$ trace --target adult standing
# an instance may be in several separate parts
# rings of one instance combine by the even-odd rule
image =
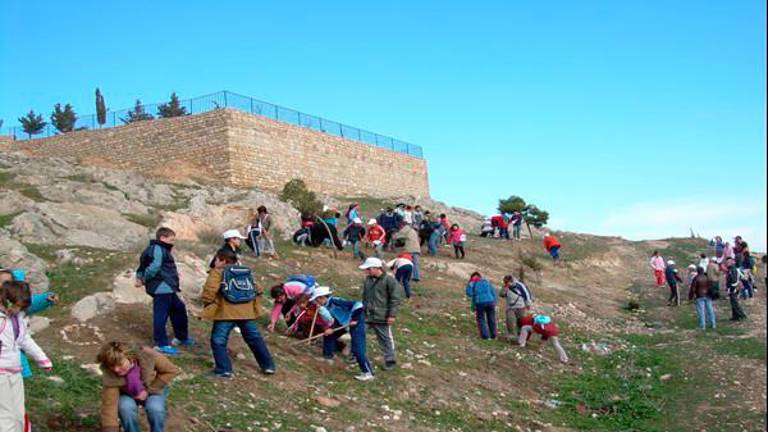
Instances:
[[[523,220],[522,212],[515,211],[512,215],[510,222],[512,226],[513,230],[513,240],[521,240],[521,228]]]
[[[400,226],[400,230],[395,233],[393,239],[396,247],[401,242],[403,251],[408,253],[412,256],[413,268],[412,280],[415,282],[420,282],[420,260],[421,250],[418,233],[414,227],[402,221]]]
[[[665,264],[663,258],[658,251],[654,251],[650,260],[650,265],[654,272],[657,287],[663,287],[665,282],[664,272],[665,270]]]
[[[496,339],[497,334],[496,323],[496,294],[495,290],[489,281],[481,276],[480,272],[474,272],[470,277],[469,281],[465,288],[465,294],[469,298],[476,315],[476,320],[479,334],[482,339]]]
[[[401,216],[394,212],[393,207],[387,207],[386,210],[377,217],[377,222],[385,231],[386,235],[385,240],[385,248],[392,250],[392,238],[393,234],[398,230],[401,219],[402,220]]]
[[[376,336],[385,361],[385,370],[393,370],[396,366],[396,353],[392,327],[395,322],[398,310],[402,300],[398,282],[384,271],[384,264],[381,259],[369,256],[359,268],[367,274],[362,286],[362,299],[366,323]]]
[[[706,330],[706,321],[709,321],[712,329],[716,329],[716,318],[711,297],[711,282],[707,276],[706,271],[703,267],[697,267],[697,275],[694,279],[689,290],[688,296],[689,300],[695,300],[696,309],[701,330]]]
[[[424,219],[424,214],[422,209],[420,205],[416,205],[413,210],[412,218],[414,227],[420,227],[422,222]]]
[[[720,280],[721,276],[720,265],[714,260],[709,260],[706,269],[707,275],[711,283],[711,297],[714,301],[720,299]]]
[[[740,290],[740,275],[738,267],[736,266],[734,258],[728,258],[726,261],[727,274],[726,272],[726,286],[732,311],[731,321],[740,321],[746,319],[747,317],[740,305],[738,297]]]

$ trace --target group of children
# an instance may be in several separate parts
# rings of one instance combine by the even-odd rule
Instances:
[[[480,231],[480,237],[499,238],[509,240],[521,240],[521,229],[524,218],[521,212],[515,211],[510,214],[505,212],[484,218]],[[510,225],[512,228],[512,233],[510,238]]]
[[[322,338],[323,361],[330,363],[339,352],[352,354],[361,370],[356,380],[367,381],[374,379],[374,369],[367,356],[366,331],[373,333],[383,354],[385,371],[397,367],[393,328],[401,301],[412,296],[411,282],[420,280],[419,263],[423,245],[427,243],[429,253],[436,254],[437,245],[443,241],[452,245],[457,259],[465,258],[466,233],[456,224],[449,224],[444,214],[433,221],[430,212],[404,205],[387,210],[363,228],[357,204],[347,210],[348,223],[343,235],[352,245],[355,256],[364,261],[359,267],[365,273],[360,301],[335,296],[330,287],[322,286],[310,275],[294,275],[269,290],[274,303],[266,331],[274,333],[281,319],[285,321],[285,334],[305,339]],[[181,354],[180,348],[195,346],[195,341],[190,337],[187,307],[179,295],[180,281],[173,254],[176,235],[171,228],[161,227],[140,256],[135,285],[152,297],[153,347],[135,347],[113,340],[102,347],[97,356],[103,375],[101,422],[104,431],[139,431],[138,408],[144,408],[152,431],[164,431],[168,386],[179,370],[169,358]],[[233,378],[234,372],[227,348],[230,333],[237,328],[264,374],[271,375],[276,372],[276,364],[258,327],[257,320],[261,313],[259,298],[263,291],[254,283],[249,269],[241,264],[240,255],[243,242],[257,255],[276,256],[274,244],[269,236],[271,221],[266,208],[260,207],[245,236],[238,230],[228,230],[223,235],[224,243],[211,260],[200,300],[203,306],[198,318],[212,321],[210,344],[214,365],[211,376],[220,379]],[[9,430],[16,431],[25,426],[23,379],[27,352],[43,369],[51,370],[51,361],[29,336],[27,320],[29,314],[55,303],[58,298],[52,293],[32,295],[22,272],[0,269],[1,286],[0,297],[0,425],[14,425]],[[522,347],[534,332],[551,339],[562,361],[568,361],[558,341],[557,327],[548,316],[528,314],[532,299],[525,284],[509,276],[498,295],[507,299],[506,321],[508,330]],[[477,315],[478,325],[484,338],[495,338],[495,291],[488,281],[476,273],[467,288]],[[402,250],[388,262],[381,260],[385,247]],[[368,243],[376,252],[374,257],[365,257],[359,248],[361,242]],[[165,327],[170,320],[174,338],[169,338]]]
[[[506,299],[505,312],[505,321],[509,339],[522,347],[526,346],[527,342],[534,333],[541,335],[541,340],[550,341],[561,362],[568,363],[569,359],[559,340],[559,329],[550,316],[542,314],[534,314],[530,312],[533,299],[530,291],[524,282],[511,275],[504,276],[502,288],[497,292],[490,281],[482,276],[479,272],[473,272],[465,288],[465,293],[470,302],[470,309],[474,312],[480,337],[485,340],[492,340],[497,338],[496,317],[497,297]]]
[[[744,321],[747,317],[739,301],[753,298],[755,291],[754,273],[756,269],[756,261],[745,241],[739,235],[734,239],[735,247],[724,241],[718,235],[710,243],[714,248],[714,254],[709,258],[706,253],[699,254],[698,262],[689,264],[685,280],[673,260],[664,260],[659,251],[653,251],[650,262],[657,286],[662,287],[666,284],[670,290],[668,306],[679,306],[681,302],[680,285],[688,285],[688,299],[695,304],[700,328],[705,330],[708,322],[711,328],[716,328],[716,314],[713,302],[724,298],[721,294],[721,281],[725,281],[725,292],[731,305],[731,321]],[[767,258],[762,256],[764,266]]]

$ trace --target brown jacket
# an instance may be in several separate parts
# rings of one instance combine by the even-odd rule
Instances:
[[[137,354],[137,361],[141,370],[141,378],[149,394],[160,394],[165,388],[178,373],[179,369],[165,356],[150,348],[140,348]],[[103,379],[103,385],[101,407],[101,431],[106,432],[118,432],[119,428],[118,411],[119,396],[127,390],[125,377],[119,376],[107,368],[102,367]]]
[[[226,301],[220,293],[220,286],[222,278],[222,270],[218,269],[211,269],[203,288],[201,298],[204,308],[199,314],[200,318],[216,321],[245,320],[250,320],[258,318],[261,314],[261,308],[258,299],[248,303],[236,304]]]
[[[692,282],[689,291],[689,300],[691,300],[709,296],[711,289],[711,282],[706,274],[699,274]]]

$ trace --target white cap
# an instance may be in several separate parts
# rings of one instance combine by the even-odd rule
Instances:
[[[695,264],[691,264],[687,267],[690,269],[695,269],[697,268]]]
[[[671,260],[671,259],[667,261],[668,266],[669,265],[673,265],[675,264],[674,260]]]
[[[358,224],[362,224],[362,220],[361,219],[356,217],[356,218],[353,219],[352,222]]]
[[[311,297],[310,296],[310,301],[315,301],[318,297],[329,296],[332,292],[330,288],[326,286],[319,286],[314,289],[314,290]]]
[[[377,222],[377,220],[373,218],[371,218],[368,222],[367,224],[370,225],[375,225]]]
[[[244,236],[236,229],[231,229],[226,231],[222,235],[224,239],[225,240],[232,238],[246,239],[248,238]]]
[[[385,267],[381,259],[374,257],[368,257],[363,263],[363,264],[358,267],[359,269],[364,270],[371,268],[381,268]]]

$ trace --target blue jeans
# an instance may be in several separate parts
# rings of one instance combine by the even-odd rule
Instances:
[[[153,337],[156,345],[161,347],[169,345],[166,329],[166,324],[170,316],[173,331],[176,338],[183,341],[188,339],[188,320],[186,307],[176,293],[170,294],[158,294],[153,296]]]
[[[495,339],[497,334],[496,323],[496,310],[495,303],[480,303],[475,305],[475,311],[477,324],[480,335],[482,339]]]
[[[412,274],[412,278],[413,280],[418,282],[421,278],[420,271],[420,253],[411,253],[412,257],[413,267]]]
[[[367,356],[366,349],[366,332],[364,318],[361,318],[354,327],[349,328],[351,339],[351,351],[357,362],[362,373],[374,373]],[[339,337],[343,335],[346,331],[340,330],[335,332],[330,336],[323,336],[323,354],[325,358],[332,359],[337,351],[337,341]],[[339,322],[334,322],[334,327],[338,326]]]
[[[396,280],[402,284],[407,299],[411,297],[411,290],[410,283],[413,271],[413,266],[406,265],[398,268],[395,274]]]
[[[255,320],[234,320],[230,321],[214,321],[211,334],[211,346],[215,364],[214,373],[232,373],[232,367],[230,358],[227,351],[228,340],[231,332],[236,325],[240,329],[244,340],[252,352],[262,371],[275,369],[274,362],[262,336],[259,331]]]
[[[740,295],[741,299],[753,298],[754,294],[753,286],[752,282],[747,280],[743,280],[742,285],[743,289],[741,291]]]
[[[551,256],[555,261],[559,259],[560,258],[560,254],[559,253],[560,247],[556,246],[552,246],[554,247],[551,247],[549,252]]]
[[[168,392],[167,386],[162,393],[149,395],[144,404],[144,409],[146,413],[151,432],[164,432],[165,428],[166,412],[166,400]],[[139,404],[130,396],[125,394],[121,394],[118,403],[118,415],[124,432],[140,432],[140,427],[138,409]]]
[[[700,297],[695,300],[698,317],[699,325],[702,330],[706,329],[706,321],[707,316],[713,329],[716,328],[716,319],[712,301],[709,297]]]
[[[356,242],[352,242],[353,256],[356,258],[363,259],[363,255],[360,250],[360,243],[361,242],[357,241]]]
[[[432,232],[428,241],[428,246],[429,254],[432,256],[436,256],[439,242],[441,235],[441,233],[437,230],[436,230]]]
[[[513,238],[519,240],[520,240],[521,226],[522,225],[513,225]]]

